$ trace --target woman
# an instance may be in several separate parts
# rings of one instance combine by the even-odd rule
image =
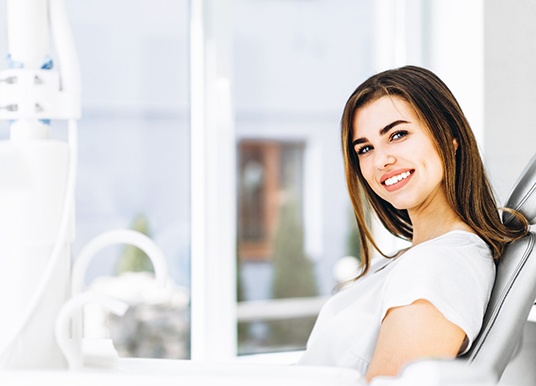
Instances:
[[[452,93],[438,77],[428,70],[413,65],[374,75],[357,88],[346,103],[342,119],[342,143],[347,183],[361,239],[363,271],[353,283],[327,302],[319,316],[299,364],[349,367],[359,370],[368,382],[378,375],[395,376],[407,363],[420,358],[453,358],[467,352],[479,332],[495,276],[495,262],[501,255],[506,244],[524,236],[528,230],[528,224],[521,214],[511,211],[520,221],[517,228],[508,228],[502,224],[472,131]],[[371,248],[379,250],[367,225],[365,214],[370,207],[386,228],[395,236],[411,241],[411,247],[371,263]]]

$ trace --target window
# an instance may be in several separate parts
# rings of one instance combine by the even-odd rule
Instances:
[[[272,242],[280,217],[281,208],[293,205],[300,225],[303,226],[303,221],[301,204],[303,200],[303,143],[288,143],[272,141],[257,141],[243,140],[238,144],[239,168],[238,232],[239,236],[238,253],[240,260],[249,261],[266,261],[270,259],[273,253]]]
[[[266,297],[271,294],[258,292],[271,288],[273,298],[293,298],[299,296],[317,296],[316,284],[311,262],[305,255],[304,245],[303,194],[303,167],[304,143],[294,142],[279,142],[272,140],[242,140],[238,147],[239,170],[238,239],[238,255],[240,274],[238,278],[238,301],[246,300],[241,296]],[[258,345],[269,351],[273,345],[285,345],[287,349],[300,348],[305,335],[309,335],[315,317],[308,317],[297,320],[298,324],[291,328],[291,322],[272,321],[263,324],[256,322],[239,324],[238,337],[239,354],[263,350]],[[300,272],[301,281],[292,276],[296,272]]]
[[[131,228],[148,234],[166,256],[173,281],[179,294],[189,297],[190,279],[190,195],[189,44],[189,1],[152,0],[148,1],[97,0],[89,2],[72,2],[68,4],[69,17],[81,66],[82,84],[82,117],[79,123],[79,161],[76,216],[76,239],[73,250],[74,257],[88,241],[103,232],[119,228]],[[180,307],[171,309],[162,306],[134,305],[126,318],[116,323],[129,323],[129,328],[112,326],[116,346],[123,356],[190,358],[188,297]],[[142,254],[123,245],[106,248],[96,256],[86,275],[87,285],[98,285],[108,292],[122,283],[105,286],[100,276],[117,276],[118,271],[150,269]],[[94,332],[100,333],[97,320]]]
[[[347,195],[340,146],[340,117],[344,103],[359,81],[372,71],[374,54],[370,41],[373,25],[373,1],[265,2],[237,0],[234,6],[234,69],[236,106],[237,180],[237,222],[238,354],[245,354],[303,349],[321,305],[337,284],[332,272],[337,260],[355,251],[350,235],[356,234]]]

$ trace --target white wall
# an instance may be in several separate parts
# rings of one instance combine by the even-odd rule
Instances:
[[[536,22],[536,2],[527,0],[486,0],[485,5],[485,143],[486,153],[485,158],[492,181],[501,203],[503,203],[520,172],[536,151],[536,121],[534,113],[536,109],[536,93],[534,89],[536,82]]]
[[[484,29],[483,11],[484,0],[433,0],[428,3],[427,8],[428,15],[426,49],[426,66],[436,73],[448,85],[462,107],[482,150],[486,131],[484,127],[484,55],[483,51]]]

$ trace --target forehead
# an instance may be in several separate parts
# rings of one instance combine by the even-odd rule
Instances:
[[[354,138],[366,137],[366,138],[379,135],[380,130],[395,121],[402,120],[415,123],[419,120],[413,108],[410,104],[400,97],[386,95],[357,109],[354,115],[353,124],[353,136]]]

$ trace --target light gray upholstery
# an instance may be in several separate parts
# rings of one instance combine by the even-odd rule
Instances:
[[[536,223],[536,155],[534,155],[520,175],[509,197],[505,206],[516,210],[522,213],[529,221],[532,225]],[[506,224],[513,220],[513,216],[507,213],[505,213],[502,221]]]
[[[471,364],[475,364],[489,369],[499,379],[508,363],[511,359],[521,339],[523,328],[536,297],[536,234],[533,230],[529,235],[509,245],[497,266],[497,275],[489,305],[485,315],[483,327],[471,350],[463,357]],[[507,202],[506,206],[517,210],[524,214],[532,225],[536,220],[536,156],[534,156],[519,178]],[[505,223],[516,220],[506,212],[502,218]]]

